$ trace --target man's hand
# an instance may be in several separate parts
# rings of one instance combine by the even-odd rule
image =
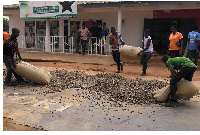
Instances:
[[[18,54],[19,60],[22,60],[22,58],[20,54]]]
[[[181,45],[179,41],[177,41],[176,44],[179,48]]]
[[[172,77],[176,75],[176,71],[174,70],[175,69],[171,70],[171,73]]]
[[[140,56],[141,55],[141,51],[137,53],[137,56]]]
[[[13,60],[12,63],[12,65],[15,69],[17,67],[16,60]]]

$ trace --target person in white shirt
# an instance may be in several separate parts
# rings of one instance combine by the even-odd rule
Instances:
[[[146,75],[147,65],[148,62],[152,55],[153,51],[153,45],[152,40],[150,36],[150,31],[151,30],[147,29],[144,31],[144,35],[143,44],[144,42],[143,46],[143,50],[138,53],[139,56],[142,52],[142,54],[140,62],[143,66],[142,72],[141,76],[145,76]]]

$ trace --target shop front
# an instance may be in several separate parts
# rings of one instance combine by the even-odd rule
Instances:
[[[190,30],[193,24],[199,24],[199,17],[198,15],[200,7],[200,2],[155,2],[151,1],[147,2],[128,1],[126,2],[97,2],[92,4],[89,2],[84,3],[84,2],[77,4],[76,7],[77,12],[70,7],[75,5],[72,3],[68,3],[70,8],[63,8],[60,3],[52,3],[51,2],[49,6],[47,3],[39,3],[40,8],[36,8],[30,12],[26,6],[19,7],[21,5],[4,8],[4,12],[3,15],[9,16],[9,32],[14,27],[19,28],[21,32],[18,38],[19,48],[23,48],[29,50],[38,50],[46,52],[56,52],[73,53],[75,50],[74,45],[74,41],[73,37],[69,37],[72,29],[75,27],[76,22],[79,22],[81,28],[81,23],[85,22],[88,28],[92,27],[94,22],[97,22],[102,25],[103,22],[106,22],[108,28],[115,27],[119,33],[121,32],[123,39],[127,45],[142,47],[142,43],[143,33],[144,29],[149,28],[151,31],[151,35],[153,39],[154,45],[156,51],[161,54],[166,52],[168,45],[168,38],[170,31],[170,26],[173,20],[177,20],[179,29],[184,35],[186,37],[187,32]],[[105,51],[109,52],[109,38],[107,38],[105,42]],[[88,52],[92,51],[91,50],[91,42],[92,41],[88,40]],[[34,0],[32,3],[32,7],[37,5]],[[62,13],[57,12],[58,7],[60,8]],[[47,11],[51,15],[47,17]],[[55,13],[54,17],[51,13]],[[76,14],[74,16],[72,12]],[[187,40],[185,37],[183,40]],[[52,8],[49,7],[51,4]],[[46,6],[41,6],[43,4]],[[65,13],[65,15],[61,14]]]

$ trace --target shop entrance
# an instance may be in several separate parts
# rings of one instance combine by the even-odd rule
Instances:
[[[78,24],[79,28],[80,30],[82,27],[82,23],[85,23],[85,27],[89,29],[89,31],[91,27],[93,27],[95,22],[97,23],[98,27],[102,27],[102,20],[95,20],[79,21],[72,21],[68,22],[66,19],[64,22],[65,26],[64,24],[64,32],[65,34],[64,35],[66,36],[71,36],[76,37],[78,33],[73,33],[72,31],[77,28],[76,27]],[[86,46],[86,51],[90,51],[89,50],[91,47],[92,43],[89,38]],[[71,42],[68,44],[72,44],[73,42],[73,50],[76,50],[75,40],[73,37],[72,40],[68,41]],[[81,49],[81,43],[80,36],[78,41],[79,41],[78,45],[80,51]],[[68,28],[69,30],[69,35],[68,34]],[[74,31],[77,32],[77,30]],[[68,48],[69,47],[65,48],[68,49]],[[69,24],[69,28],[68,26]],[[69,37],[68,39],[70,39]]]
[[[169,43],[169,35],[171,34],[171,30],[170,29],[173,21],[177,21],[177,31],[182,33],[184,38],[183,40],[184,42],[184,48],[186,47],[187,43],[187,38],[188,32],[192,31],[194,26],[196,25],[196,20],[193,18],[155,18],[153,19],[144,19],[144,30],[146,29],[150,29],[151,33],[150,34],[152,38],[154,46],[154,50],[160,55],[162,55],[167,54]]]

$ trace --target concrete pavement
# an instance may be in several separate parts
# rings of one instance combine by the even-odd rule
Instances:
[[[115,104],[108,101],[102,99],[94,101],[82,98],[76,95],[81,95],[82,90],[78,89],[67,89],[61,92],[57,93],[43,94],[46,88],[38,86],[20,86],[20,88],[16,87],[8,87],[4,88],[3,99],[3,116],[13,119],[16,124],[20,124],[32,127],[42,128],[49,131],[200,131],[200,119],[199,115],[200,109],[200,103],[194,100],[200,97],[196,97],[191,101],[181,101],[173,108],[167,108],[163,106],[157,104],[153,105],[129,105],[125,104],[121,107],[110,106],[110,104]],[[105,104],[100,106],[97,102],[105,102]]]

